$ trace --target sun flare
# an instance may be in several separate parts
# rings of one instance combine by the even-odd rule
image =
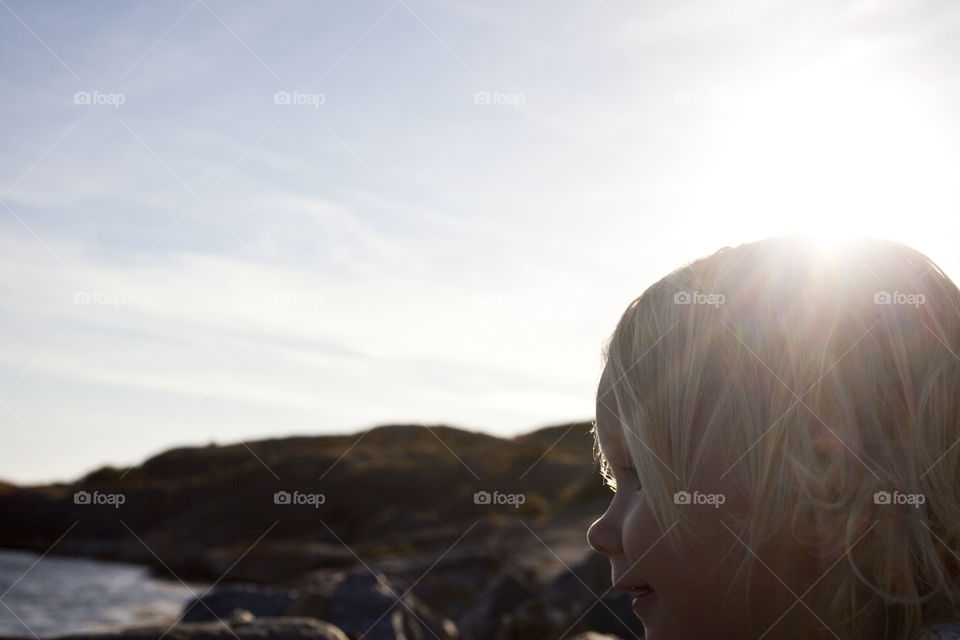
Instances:
[[[946,120],[927,91],[868,84],[854,85],[820,79],[793,80],[787,88],[747,94],[728,111],[729,123],[718,141],[716,164],[701,206],[718,212],[723,231],[739,240],[793,232],[815,238],[825,249],[835,249],[854,236],[884,237],[923,247],[939,244],[956,218],[957,196],[951,189],[953,164],[942,125]]]

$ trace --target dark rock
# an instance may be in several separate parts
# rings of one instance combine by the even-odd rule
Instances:
[[[329,574],[328,582],[303,589],[301,596],[288,610],[288,615],[309,616],[324,619],[335,625],[352,637],[362,637],[366,640],[397,640],[401,638],[445,640],[457,640],[460,635],[452,621],[439,615],[413,594],[395,590],[382,573],[373,574],[365,568]]]
[[[327,622],[309,618],[282,618],[273,620],[263,619],[241,623],[232,624],[232,630],[243,640],[350,640],[348,636],[339,628]]]
[[[257,618],[283,616],[298,596],[295,590],[260,587],[253,585],[222,585],[185,605],[182,622],[197,622],[214,621],[230,617],[235,610],[240,609],[247,611]]]
[[[528,599],[505,621],[497,640],[553,640],[573,634],[593,632],[631,639],[643,638],[643,627],[632,611],[630,594],[611,590],[609,561],[604,557],[592,551],[570,569],[561,571],[547,586],[542,593]]]
[[[497,577],[475,596],[476,605],[457,621],[459,629],[476,640],[495,640],[501,627],[505,622],[506,617],[537,592],[537,587],[532,578],[516,567],[508,566]]]
[[[456,620],[477,604],[479,594],[496,577],[508,556],[507,548],[488,538],[481,544],[462,544],[440,557],[436,554],[420,554],[410,557],[397,557],[380,560],[376,564],[376,569],[384,573],[396,588],[404,590],[411,588],[411,592],[443,616]]]
[[[162,637],[167,640],[351,640],[348,636],[331,624],[310,618],[265,618],[252,621],[216,622],[177,624],[173,627],[159,626],[140,627],[114,632],[60,636],[53,640],[158,640]]]

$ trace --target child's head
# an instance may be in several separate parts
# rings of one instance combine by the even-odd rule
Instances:
[[[597,399],[596,451],[605,478],[618,488],[607,511],[589,530],[590,545],[610,558],[616,588],[652,585],[654,593],[636,601],[649,640],[692,638],[911,638],[921,624],[960,616],[960,291],[933,262],[915,250],[891,241],[860,239],[828,252],[803,237],[783,237],[724,249],[671,272],[629,304],[607,345]]]

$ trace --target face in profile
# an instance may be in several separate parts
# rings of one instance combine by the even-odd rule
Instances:
[[[724,526],[735,515],[743,517],[749,505],[745,496],[733,484],[734,473],[724,474],[728,467],[715,455],[708,455],[701,467],[696,470],[687,491],[705,496],[723,496],[723,505],[716,505],[719,500],[682,504],[678,508],[691,509],[690,520],[697,536],[689,542],[689,553],[681,557],[673,551],[665,538],[677,524],[658,525],[626,447],[611,386],[614,382],[609,365],[604,371],[597,394],[597,430],[600,448],[615,478],[615,493],[605,513],[588,530],[589,545],[610,560],[613,588],[637,594],[633,607],[649,640],[748,640],[782,638],[836,638],[807,607],[817,582],[830,567],[817,558],[809,557],[786,530],[779,534],[754,557],[753,585],[749,595],[745,577],[733,580],[744,554],[754,555],[735,534],[736,528]]]

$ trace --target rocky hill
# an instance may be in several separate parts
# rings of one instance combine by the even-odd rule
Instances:
[[[642,632],[630,609],[630,594],[611,591],[609,562],[588,548],[585,537],[588,524],[603,512],[611,496],[594,469],[589,422],[553,426],[508,439],[443,426],[389,425],[350,435],[282,438],[220,446],[175,448],[128,469],[101,468],[72,483],[27,487],[0,484],[0,547],[140,562],[172,577],[214,583],[216,588],[187,604],[176,627],[146,627],[98,635],[70,636],[70,640],[119,640],[237,638],[320,638],[384,640],[433,637],[439,640],[533,640],[638,638]]]
[[[313,569],[352,565],[360,558],[435,551],[446,548],[475,522],[460,544],[474,540],[510,545],[509,536],[523,530],[522,524],[558,529],[573,526],[585,550],[583,523],[602,512],[608,498],[593,467],[588,422],[554,426],[509,439],[444,426],[394,425],[377,427],[359,434],[272,439],[221,446],[189,447],[168,450],[130,469],[101,468],[70,484],[28,487],[0,484],[0,547],[46,551],[56,542],[53,552],[145,563],[185,579],[208,580],[224,579],[273,584],[293,580]]]

